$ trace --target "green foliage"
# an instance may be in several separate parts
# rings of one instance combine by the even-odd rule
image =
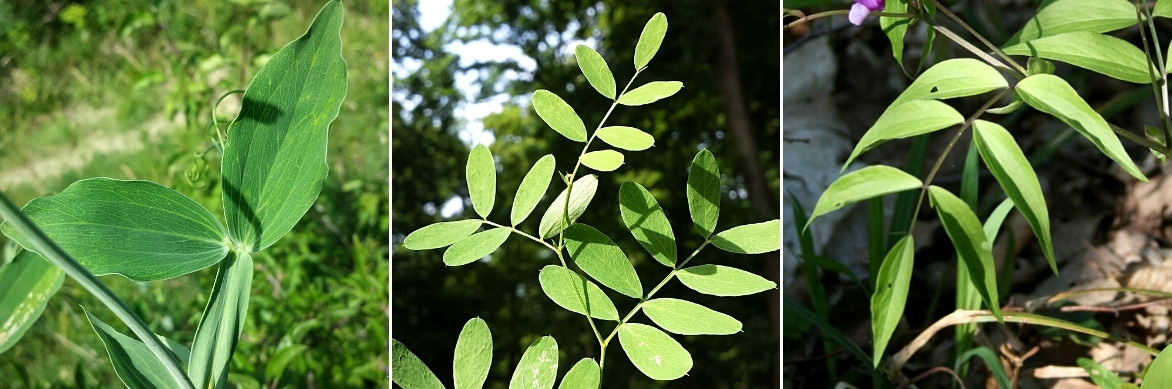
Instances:
[[[648,325],[628,322],[620,325],[617,330],[622,348],[628,357],[639,370],[652,379],[661,380],[674,380],[680,378],[692,368],[693,363],[690,353],[675,340],[661,330]]]
[[[1142,50],[1128,42],[1108,35],[1087,31],[1075,31],[1066,33],[1047,36],[1005,48],[1006,54],[1025,55],[1058,61],[1081,67],[1121,80],[1136,83],[1151,83],[1153,75],[1148,71],[1148,59]]]
[[[517,364],[509,384],[509,388],[552,389],[557,376],[558,354],[557,342],[551,337],[545,336],[531,343]]]
[[[564,267],[553,265],[547,265],[540,271],[539,278],[542,290],[548,298],[560,306],[575,313],[586,314],[598,319],[615,321],[619,320],[618,312],[613,303],[601,288],[592,282]]]
[[[474,318],[467,322],[461,332],[455,348],[453,365],[455,374],[454,379],[454,387],[458,389],[467,388],[482,388],[491,364],[493,347],[491,334],[488,326],[482,319]]]
[[[1153,362],[1146,367],[1146,372],[1143,378],[1142,387],[1152,388],[1163,387],[1172,383],[1172,346],[1167,346],[1159,354]]]
[[[124,335],[116,331],[111,327],[91,315],[86,313],[94,329],[98,333],[106,347],[112,364],[119,377],[128,388],[180,388],[178,384],[172,380],[162,362],[155,358],[144,343]],[[175,348],[186,351],[184,346],[175,344]]]
[[[739,321],[732,317],[695,303],[683,300],[668,298],[659,298],[644,302],[642,308],[644,313],[657,325],[670,332],[682,335],[727,335],[736,333],[741,331],[742,325]]]
[[[469,154],[466,171],[469,195],[476,213],[484,219],[492,210],[495,203],[496,187],[496,170],[492,155],[488,148],[482,145],[476,145]]]
[[[875,340],[873,352],[875,366],[876,368],[883,357],[886,347],[902,316],[910,288],[911,277],[914,266],[914,241],[912,235],[907,235],[898,241],[884,259],[875,283],[875,292],[872,296],[871,301],[872,333]]]
[[[443,385],[430,369],[417,357],[401,343],[393,339],[391,340],[392,356],[392,368],[399,373],[392,375],[392,381],[406,389],[427,388],[443,388]]]
[[[66,275],[58,268],[31,251],[21,251],[12,262],[0,267],[0,284],[3,288],[0,298],[0,333],[0,353],[6,351],[15,345],[41,315],[50,299],[60,288]]]
[[[625,225],[642,247],[648,251],[655,260],[666,266],[674,267],[676,263],[676,240],[671,226],[662,209],[651,193],[639,183],[629,182],[622,185],[619,192],[620,214]]]
[[[604,285],[620,293],[633,298],[640,298],[643,294],[643,289],[636,271],[623,252],[610,238],[596,229],[585,224],[575,224],[565,230],[564,237],[568,254],[582,271]]]

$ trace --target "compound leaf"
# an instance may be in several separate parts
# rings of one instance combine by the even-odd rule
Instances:
[[[741,322],[730,316],[695,303],[683,300],[668,298],[661,298],[646,301],[642,307],[643,312],[655,323],[667,331],[682,335],[726,335],[740,332],[742,328]]]
[[[341,55],[342,3],[336,0],[327,3],[316,16],[306,33],[279,50],[258,72],[244,93],[240,114],[230,125],[222,163],[223,201],[228,230],[235,241],[254,253],[268,247],[292,229],[318,197],[327,174],[326,153],[329,126],[337,116],[347,90],[346,65]]]
[[[677,278],[686,286],[700,293],[718,296],[740,296],[752,294],[776,288],[776,283],[755,274],[735,268],[708,264],[680,269],[676,274]]]

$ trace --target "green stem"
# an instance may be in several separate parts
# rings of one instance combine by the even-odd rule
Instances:
[[[619,323],[606,338],[603,342],[603,349],[617,333],[618,329],[635,315],[641,308],[644,303],[650,300],[653,295],[675,277],[678,272],[688,263],[705,247],[712,241],[707,240],[683,261],[676,265],[671,272],[652,289],[648,292],[646,296],[640,299],[640,301]]]
[[[188,379],[178,360],[137,315],[107,287],[91,273],[50,239],[30,220],[17,207],[4,193],[0,191],[0,217],[11,223],[14,228],[28,237],[33,246],[29,249],[36,251],[47,260],[60,268],[111,310],[122,321],[126,324],[164,366],[175,382],[185,389],[194,389],[193,385]]]
[[[483,222],[490,225],[502,228],[506,228],[515,233],[521,235],[542,245],[556,252],[560,251],[556,247],[540,239],[518,229],[512,226],[508,226],[500,224],[484,219]]]
[[[240,93],[244,93],[246,91],[242,89],[237,89],[235,90],[227,91],[219,97],[216,102],[213,106],[211,112],[212,119],[212,123],[216,131],[216,134],[219,139],[219,143],[221,146],[219,152],[223,153],[222,147],[226,145],[223,134],[221,134],[216,115],[216,110],[222,101],[227,97],[234,94]]]
[[[963,28],[970,34],[979,40],[983,44],[988,47],[1008,64],[1012,65],[1017,72],[1023,77],[1027,75],[1026,69],[1012,59],[998,47],[994,45],[977,32],[960,18],[949,10],[947,7],[941,4],[936,0],[931,0],[938,10],[939,10]]]
[[[1170,118],[1168,96],[1167,75],[1162,50],[1160,46],[1154,24],[1153,17],[1147,5],[1147,0],[1143,0],[1142,8],[1137,0],[1136,4],[1137,10],[1137,17],[1142,24],[1145,16],[1146,18],[1148,27],[1154,42],[1152,46],[1156,52],[1156,63],[1157,69],[1152,69],[1149,65],[1149,74],[1152,74],[1153,82],[1153,91],[1155,95],[1160,113],[1163,132],[1162,144],[1167,147],[1172,145],[1172,122]],[[1146,36],[1142,33],[1144,28],[1140,27],[1141,35],[1144,39],[1144,49],[1149,58],[1152,57],[1148,48]],[[1160,93],[1155,93],[1156,83],[1159,83]],[[1155,76],[1154,72],[1160,74],[1157,81]]]
[[[849,14],[850,10],[832,10],[813,14],[800,16],[797,20],[785,25],[783,29],[788,29],[796,25],[809,22],[810,21],[826,17],[840,15],[845,15]],[[886,17],[914,17],[917,15],[910,13],[902,13],[877,11],[878,12],[871,12],[870,15]]]

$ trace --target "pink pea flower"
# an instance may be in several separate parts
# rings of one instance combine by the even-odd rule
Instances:
[[[885,0],[855,0],[856,2],[852,7],[849,13],[848,18],[851,23],[855,25],[860,25],[863,21],[871,12],[883,10],[885,6]]]

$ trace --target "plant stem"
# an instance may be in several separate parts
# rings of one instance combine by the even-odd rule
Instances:
[[[845,15],[849,14],[850,10],[832,10],[813,14],[800,16],[797,20],[785,25],[782,29],[788,29],[796,25],[809,22],[810,21],[826,17],[840,15]],[[883,12],[879,11],[869,13],[872,15],[887,17],[906,17],[910,18],[916,16],[911,13]]]
[[[641,308],[644,303],[650,300],[651,296],[653,295],[675,277],[677,273],[701,251],[705,247],[712,241],[706,239],[698,248],[683,261],[673,268],[671,272],[643,297],[637,305],[620,321],[618,326],[610,333],[604,341],[603,347],[604,349],[609,342],[617,333],[618,329],[635,315]]]
[[[931,0],[938,10],[942,12],[951,19],[957,23],[969,33],[976,38],[983,44],[988,47],[1000,57],[1008,64],[1012,65],[1020,75],[1025,76],[1027,73],[1025,69],[1011,58],[998,47],[994,45],[977,32],[960,18],[949,10],[947,7],[941,4],[936,0]]]
[[[556,252],[560,251],[556,247],[540,239],[518,229],[512,226],[508,226],[500,224],[490,221],[486,219],[481,220],[487,224],[498,227],[503,228],[508,228],[514,233],[521,235],[542,245]]]
[[[1002,91],[990,99],[963,123],[960,128],[947,145],[926,177],[922,186],[920,192],[908,231],[908,235],[912,232],[918,219],[918,215],[929,187],[932,181],[942,165],[945,158],[955,145],[961,136],[972,124],[972,123],[1002,97],[1011,91],[1011,89],[1007,89]]]
[[[91,273],[50,239],[30,220],[17,207],[4,193],[0,190],[0,217],[11,223],[14,228],[27,236],[34,247],[28,248],[36,251],[47,260],[60,268],[111,310],[121,320],[126,324],[164,366],[175,382],[185,389],[194,389],[193,385],[188,379],[178,360],[137,315],[107,287]]]

